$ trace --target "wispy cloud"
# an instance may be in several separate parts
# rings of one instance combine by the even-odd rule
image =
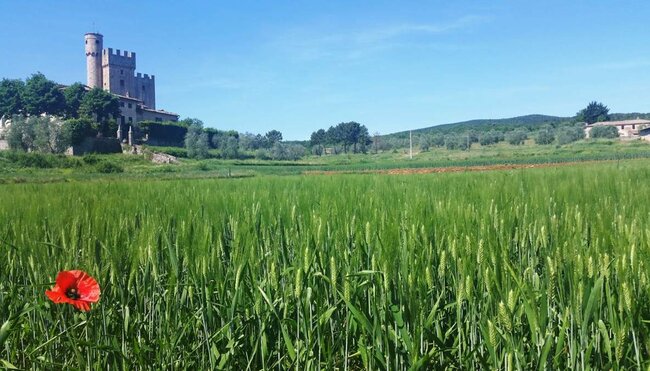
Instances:
[[[597,64],[592,66],[593,69],[606,70],[624,70],[650,67],[650,60],[646,59],[634,59],[630,60],[609,62]]]
[[[308,60],[326,58],[357,59],[380,52],[401,47],[409,47],[422,46],[435,48],[441,47],[449,50],[452,46],[439,44],[441,43],[433,37],[469,29],[489,20],[488,16],[468,15],[448,22],[436,24],[418,24],[412,23],[388,25],[360,30],[353,30],[345,32],[338,32],[314,34],[302,29],[295,29],[287,32],[275,38],[271,43],[271,47],[289,54],[297,59]]]

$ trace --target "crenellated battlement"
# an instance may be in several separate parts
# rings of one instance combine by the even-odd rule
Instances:
[[[102,51],[104,55],[108,55],[106,54],[117,56],[129,58],[135,58],[136,54],[135,52],[126,51],[126,50],[122,51],[118,49],[113,50],[113,48],[106,48]]]
[[[124,50],[123,52],[119,49],[105,48],[102,52],[102,65],[112,65],[135,69],[136,63],[136,53]]]
[[[144,74],[140,73],[137,73],[136,76],[137,79],[148,80],[155,80],[155,76],[153,75]]]

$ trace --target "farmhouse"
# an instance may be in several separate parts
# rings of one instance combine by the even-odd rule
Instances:
[[[650,127],[650,120],[642,119],[638,118],[631,120],[613,121],[609,121],[599,122],[591,124],[587,124],[585,127],[585,132],[587,137],[591,137],[589,134],[592,128],[600,126],[609,126],[616,127],[618,131],[621,138],[628,139],[639,138],[642,130]],[[649,133],[645,132],[645,136],[648,136]]]

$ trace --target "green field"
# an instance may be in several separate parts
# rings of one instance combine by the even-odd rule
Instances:
[[[72,158],[61,155],[46,155],[35,153],[14,153],[0,150],[0,183],[51,182],[67,182],[95,180],[104,178],[113,179],[168,179],[250,177],[270,175],[296,175],[311,172],[333,171],[340,172],[359,172],[409,168],[456,167],[483,166],[506,164],[536,164],[599,161],[613,161],[650,158],[650,143],[640,140],[629,141],[609,140],[584,140],[566,145],[536,145],[529,141],[526,145],[516,146],[503,143],[491,146],[475,145],[468,151],[434,148],[430,151],[414,153],[413,159],[409,158],[407,150],[362,154],[344,154],[324,156],[310,156],[298,161],[240,160],[208,159],[204,160],[180,159],[180,163],[174,165],[152,164],[146,156],[136,155],[93,155]],[[116,164],[124,172],[109,174],[102,174],[97,167],[107,163]],[[150,147],[154,151],[170,150],[165,147]]]
[[[0,319],[0,367],[7,362],[24,369],[396,369],[590,369],[647,369],[650,365],[650,160],[643,159],[543,169],[401,176],[374,175],[292,176],[261,176],[237,179],[186,179],[163,181],[111,177],[67,183],[0,185]],[[81,269],[96,277],[102,289],[102,299],[87,313],[77,312],[72,306],[50,304],[43,292],[52,286],[58,270]]]

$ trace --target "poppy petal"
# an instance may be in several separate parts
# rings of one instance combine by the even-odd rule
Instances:
[[[77,284],[77,289],[80,295],[80,299],[91,302],[97,302],[101,294],[99,284],[91,277],[86,275],[80,279]]]
[[[70,288],[76,286],[77,279],[73,273],[71,273],[75,271],[62,271],[58,273],[56,280],[56,285],[54,289],[56,292],[57,288],[64,293]]]
[[[52,302],[57,303],[62,303],[66,301],[62,300],[66,297],[65,296],[64,294],[58,291],[56,291],[46,290],[45,293],[46,295]]]

